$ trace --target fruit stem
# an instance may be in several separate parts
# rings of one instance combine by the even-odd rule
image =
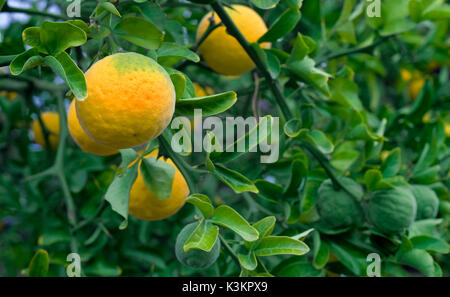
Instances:
[[[211,5],[213,9],[218,15],[223,23],[226,27],[229,34],[236,38],[237,40],[253,61],[259,71],[266,80],[274,96],[284,118],[287,121],[293,117],[292,113],[286,103],[283,95],[279,87],[278,83],[271,75],[267,69],[265,65],[258,55],[245,38],[234,23],[230,17],[221,4],[217,2],[213,2]]]

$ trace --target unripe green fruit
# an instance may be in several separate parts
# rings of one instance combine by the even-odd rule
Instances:
[[[426,186],[420,185],[411,185],[411,191],[414,196],[416,200],[417,205],[416,220],[419,220],[436,217],[439,209],[439,200],[437,196],[433,190]]]
[[[358,201],[343,190],[336,190],[333,185],[332,181],[328,179],[321,184],[318,190],[318,199],[316,205],[317,210],[320,216],[321,221],[326,225],[334,229],[348,227],[361,221],[363,216],[361,207]],[[358,196],[362,196],[362,190],[359,184],[348,178],[342,178],[341,181],[345,184],[350,186],[350,188],[354,188],[358,194]]]
[[[198,249],[191,249],[185,252],[183,247],[185,243],[195,229],[198,225],[198,223],[192,223],[185,226],[180,232],[176,240],[175,251],[178,261],[185,265],[193,268],[197,268],[201,269],[206,268],[212,265],[216,261],[219,256],[220,252],[220,241],[217,239],[214,245],[210,252],[206,252],[202,250]]]
[[[409,189],[397,187],[397,188],[386,190],[375,191],[368,204],[367,211],[367,216],[369,221],[379,232],[387,234],[394,234],[401,233],[413,223],[415,219],[417,207],[415,199],[413,195]]]

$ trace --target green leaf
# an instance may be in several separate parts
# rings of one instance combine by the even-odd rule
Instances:
[[[300,133],[306,131],[303,129],[302,131],[302,122],[301,118],[293,118],[286,122],[283,128],[284,130],[284,132],[288,137],[293,138],[297,137]]]
[[[47,275],[49,266],[49,256],[46,250],[40,249],[34,255],[29,265],[28,270],[28,276],[31,277],[44,277]]]
[[[176,43],[164,42],[161,47],[157,50],[158,60],[159,63],[164,63],[164,58],[171,57],[175,57],[179,59],[185,59],[196,63],[200,61],[200,59],[198,55],[186,47],[178,44]]]
[[[290,8],[295,9],[300,9],[302,7],[303,1],[304,0],[282,0],[283,4],[284,4]]]
[[[131,163],[137,159],[138,155],[134,149],[123,149],[119,151],[121,155],[122,161],[121,167],[124,168],[128,168],[128,167]],[[146,153],[147,152],[144,152],[144,156]],[[148,151],[147,153],[149,153]]]
[[[74,20],[70,20],[66,21],[66,22],[75,26],[81,29],[87,33],[90,33],[92,30],[92,28],[88,26],[88,24],[81,20],[76,19]]]
[[[299,138],[308,142],[314,145],[323,153],[327,154],[331,153],[334,149],[334,145],[333,144],[328,138],[326,134],[319,130],[313,130],[311,131],[306,131],[305,133],[301,133],[299,137]]]
[[[286,236],[269,236],[262,239],[259,244],[254,251],[257,256],[268,256],[286,254],[298,255],[302,255],[306,254],[309,250],[309,248],[304,242],[297,240],[291,238]]]
[[[57,230],[53,230],[50,232],[48,232],[41,235],[38,239],[38,244],[41,246],[47,246],[52,245],[56,243],[66,242],[70,242],[71,237],[69,233],[65,231]]]
[[[27,45],[33,47],[37,49],[41,52],[47,54],[48,54],[47,50],[42,46],[40,36],[40,31],[41,31],[40,27],[28,27],[23,31],[22,35],[23,43]]]
[[[381,170],[383,174],[383,177],[387,178],[390,177],[397,175],[397,174],[401,168],[402,162],[401,153],[401,149],[399,148],[394,148],[396,149],[392,150],[386,159],[383,163],[381,167]]]
[[[308,54],[312,52],[311,48],[310,48],[307,43],[305,39],[304,41],[302,34],[297,32],[297,36],[294,42],[294,46],[292,52],[291,50],[290,56],[288,60],[288,63],[296,61],[300,61],[304,59]]]
[[[299,61],[295,61],[287,64],[287,69],[289,70],[302,81],[313,86],[313,87],[317,89],[326,96],[330,96],[330,93],[328,85],[328,80],[331,76],[331,75],[315,67],[315,61],[307,56],[303,60]]]
[[[55,22],[45,21],[41,24],[40,31],[40,40],[41,44],[48,52],[50,54],[55,56],[60,53],[71,47],[75,47],[83,45],[87,40],[87,36],[85,31],[74,25],[68,22]]]
[[[438,181],[439,179],[438,175],[441,168],[438,164],[434,166],[430,167],[418,172],[414,173],[412,177],[415,182],[419,184],[430,184]]]
[[[413,175],[417,175],[420,172],[422,172],[429,168],[429,167],[435,160],[437,156],[437,148],[436,143],[437,142],[433,141],[430,143],[425,143],[418,160],[417,161],[414,167],[413,171]]]
[[[7,0],[0,0],[0,11],[1,11],[4,5],[4,3],[5,5]]]
[[[338,102],[343,105],[351,107],[360,112],[363,108],[361,101],[358,95],[358,88],[357,84],[350,80],[346,78],[342,77],[338,77],[330,82],[331,94],[331,100]]]
[[[278,4],[280,0],[251,0],[252,3],[257,7],[261,9],[269,9],[273,8]]]
[[[192,194],[186,198],[186,202],[191,204],[198,208],[204,217],[206,219],[212,216],[214,212],[214,208],[208,196],[201,194]]]
[[[19,75],[23,72],[27,70],[35,67],[42,64],[43,62],[43,57],[39,56],[39,52],[36,48],[32,48],[16,56],[12,61],[10,65],[10,70],[11,74],[15,75]]]
[[[382,174],[379,170],[375,169],[371,169],[367,171],[366,172],[364,177],[366,186],[369,191],[373,191],[385,189],[391,189],[395,187],[382,179],[383,178]]]
[[[62,52],[54,57],[52,56],[48,56],[44,58],[44,61],[47,66],[51,67],[53,71],[66,81],[74,95],[78,100],[84,100],[88,95],[86,80],[84,74],[78,67],[69,55],[65,52]]]
[[[283,188],[281,185],[269,182],[269,181],[268,181],[260,179],[254,181],[254,183],[258,189],[260,195],[267,199],[273,200],[279,197],[283,194]]]
[[[126,223],[128,217],[128,207],[130,191],[133,184],[137,177],[138,171],[138,162],[128,168],[129,163],[127,162],[132,162],[131,158],[132,160],[130,149],[126,150],[120,150],[122,157],[122,168],[123,172],[115,177],[113,181],[108,188],[105,196],[105,200],[111,204],[112,209],[124,218]]]
[[[327,264],[329,257],[329,246],[326,242],[321,240],[320,237],[320,233],[318,232],[314,232],[313,240],[314,244],[313,253],[313,263],[312,261],[313,266],[317,269],[321,269]]]
[[[260,119],[259,123],[256,123],[256,120],[249,125],[249,132],[244,135],[240,137],[239,136],[246,131],[244,127],[244,131],[239,131],[238,127],[238,139],[232,144],[227,147],[221,152],[212,152],[210,156],[211,160],[218,163],[224,163],[229,162],[249,152],[256,151],[257,146],[262,142],[267,140],[270,136],[274,125],[274,120],[270,115],[264,117]],[[244,126],[245,124],[244,119],[242,119]],[[238,124],[236,121],[236,127]]]
[[[219,231],[219,227],[216,226],[204,220],[203,219],[183,245],[184,253],[191,249],[199,249],[208,252],[212,249],[218,237]]]
[[[424,10],[423,14],[423,18],[429,20],[449,19],[450,17],[450,4],[444,3],[440,5],[431,5],[426,9]]]
[[[236,233],[240,236],[245,240],[250,242],[254,241],[258,239],[259,235],[258,231],[253,227],[239,214],[235,210],[230,207],[226,205],[222,205],[216,208],[214,215],[210,219],[211,222],[218,225],[223,226],[230,229]]]
[[[419,0],[410,0],[409,5],[409,11],[411,19],[416,23],[420,21],[422,17],[422,10],[423,12],[422,2]]]
[[[128,16],[123,18],[117,25],[114,29],[114,33],[126,40],[134,44],[142,47],[147,49],[154,50],[158,49],[161,45],[164,35],[154,24],[147,20],[142,18],[132,16]]]
[[[170,164],[152,157],[148,157],[143,159],[141,164],[140,169],[143,179],[145,183],[148,188],[157,199],[161,200],[165,200],[169,198],[172,190],[172,185],[175,174],[175,168]]]
[[[202,109],[202,116],[210,116],[218,114],[223,112],[227,110],[234,105],[237,100],[237,96],[235,92],[231,91],[229,92],[221,93],[203,97],[198,97],[178,100],[176,104],[176,112],[182,115],[193,116],[194,114],[194,109]]]
[[[316,229],[313,228],[311,228],[307,230],[296,235],[292,236],[289,236],[292,238],[296,240],[300,240],[302,241],[311,233]]]
[[[284,36],[289,32],[293,30],[300,19],[301,15],[298,9],[289,8],[281,15],[264,35],[260,37],[258,41],[259,43],[268,42],[274,42],[278,39]]]
[[[287,197],[292,196],[296,196],[298,195],[297,190],[299,189],[300,185],[304,182],[307,177],[308,173],[308,169],[304,162],[301,160],[294,160],[291,164],[291,169],[289,181],[287,185],[284,190],[284,196]]]
[[[264,52],[266,56],[266,62],[267,68],[272,78],[276,79],[279,75],[281,70],[281,67],[280,62],[276,55],[274,55],[271,51],[267,50],[264,51]]]
[[[286,259],[274,268],[272,273],[278,277],[320,277],[326,276],[323,270],[319,270],[315,269],[311,263],[307,262],[300,258],[295,257],[291,257]]]
[[[254,223],[253,226],[259,233],[259,238],[261,239],[265,237],[270,235],[273,231],[274,227],[275,227],[276,219],[274,216],[268,216]]]
[[[257,265],[257,261],[255,253],[254,254],[251,250],[249,253],[245,255],[240,253],[238,255],[238,259],[240,264],[243,268],[251,271],[256,269]]]
[[[344,244],[340,244],[330,241],[329,243],[330,247],[330,251],[337,257],[340,262],[356,276],[365,275],[366,271],[367,264],[366,257],[367,255],[351,246]]]
[[[111,277],[116,277],[122,274],[122,269],[118,266],[112,265],[107,263],[103,260],[97,260],[84,269],[85,274],[88,276],[92,276]]]
[[[180,73],[172,73],[171,75],[170,73],[170,77],[175,89],[176,97],[177,100],[181,98],[182,98],[183,95],[186,87],[186,79],[184,75]]]
[[[95,14],[100,15],[102,12],[107,11],[120,17],[121,17],[121,15],[120,13],[114,5],[115,4],[113,4],[109,2],[102,2],[98,7]]]
[[[433,237],[429,236],[425,236],[421,235],[423,236],[417,236],[410,238],[411,243],[413,244],[414,248],[418,249],[422,249],[427,251],[429,252],[433,252],[445,254],[449,253],[449,244],[444,241],[438,238]]]
[[[219,164],[214,164],[214,169],[211,173],[234,190],[234,192],[238,194],[244,192],[249,192],[258,193],[258,190],[252,181],[247,178],[238,172],[234,171]]]
[[[432,257],[429,253],[424,250],[420,249],[413,249],[403,253],[397,254],[397,260],[402,264],[407,265],[418,270],[426,276],[433,276],[435,271],[434,265],[434,261]]]

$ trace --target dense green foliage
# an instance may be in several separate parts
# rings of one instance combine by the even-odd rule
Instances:
[[[0,0],[0,18],[15,12],[24,12],[31,17],[24,22],[12,21],[0,33],[0,116],[0,276],[31,275],[66,276],[67,255],[76,251],[81,257],[81,276],[337,276],[367,276],[367,256],[373,252],[381,255],[381,276],[450,276],[449,239],[450,207],[449,178],[450,158],[449,5],[440,0],[387,0],[381,1],[349,0],[199,1],[155,0],[82,1],[80,17],[68,18],[65,12],[70,3],[64,0],[39,0],[29,9],[18,9]],[[279,161],[272,163],[260,163],[261,153],[248,152],[252,144],[246,145],[246,153],[175,153],[170,146],[171,137],[176,131],[167,128],[158,139],[149,143],[146,152],[159,145],[160,153],[172,159],[186,179],[191,193],[182,209],[168,219],[152,222],[142,221],[128,215],[129,186],[135,177],[138,166],[127,166],[138,157],[134,149],[124,149],[114,156],[100,157],[82,152],[68,135],[65,120],[61,121],[60,143],[56,151],[34,144],[29,125],[44,111],[54,110],[64,119],[71,97],[82,99],[88,95],[83,73],[99,59],[120,51],[141,53],[157,61],[170,75],[176,91],[176,114],[192,117],[194,108],[203,108],[203,116],[263,116],[280,117]],[[270,28],[259,41],[272,43],[271,49],[262,49],[258,44],[239,40],[258,67],[239,77],[228,77],[214,73],[199,56],[195,34],[200,19],[212,9],[223,15],[225,5],[240,3],[254,8]],[[184,252],[200,255],[212,251],[193,265],[209,267],[197,269],[181,264],[177,259]],[[213,88],[216,95],[196,98],[192,81]],[[223,24],[235,38],[242,37],[230,22],[223,18]],[[381,16],[369,16],[374,4],[379,3]],[[159,189],[166,196],[172,182],[162,183]],[[148,170],[165,171],[163,167],[148,163]],[[60,14],[48,13],[48,6],[60,7]],[[181,229],[183,235],[175,247]]]

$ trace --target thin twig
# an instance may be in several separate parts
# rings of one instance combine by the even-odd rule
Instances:
[[[320,64],[327,61],[345,56],[348,56],[354,54],[368,52],[374,48],[381,44],[390,38],[395,35],[391,35],[383,37],[382,38],[375,42],[370,45],[364,47],[348,49],[338,53],[332,54],[321,59],[316,64]]]
[[[238,257],[234,251],[229,245],[222,235],[220,234],[219,233],[219,238],[222,244],[225,248],[225,249],[229,254],[231,257],[240,268],[241,266]]]

